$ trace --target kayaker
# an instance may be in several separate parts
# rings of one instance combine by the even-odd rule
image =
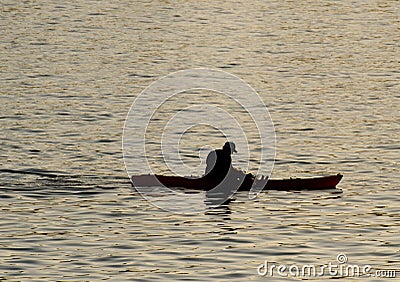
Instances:
[[[234,152],[237,153],[235,144],[232,142],[226,142],[222,149],[212,150],[208,155],[206,161],[207,166],[205,172],[205,177],[218,181],[222,181],[228,173],[231,168],[232,161],[231,156]]]

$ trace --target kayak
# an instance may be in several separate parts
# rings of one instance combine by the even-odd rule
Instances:
[[[338,174],[334,175],[310,178],[272,179],[268,180],[264,178],[259,179],[252,177],[250,180],[247,176],[238,189],[240,191],[248,191],[253,187],[263,187],[263,190],[277,190],[281,191],[300,190],[312,190],[331,189],[335,189],[337,185],[344,175]],[[206,191],[213,189],[218,183],[202,177],[198,178],[175,176],[153,175],[139,175],[131,177],[131,183],[133,187],[157,187],[162,186],[170,188],[183,188]]]

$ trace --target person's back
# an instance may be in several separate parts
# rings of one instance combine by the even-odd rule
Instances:
[[[222,149],[211,151],[207,157],[206,164],[207,164],[205,173],[205,177],[212,179],[216,181],[222,181],[225,177],[231,167],[232,160],[231,157],[231,153],[236,152],[235,148],[235,144],[232,142],[226,142]]]

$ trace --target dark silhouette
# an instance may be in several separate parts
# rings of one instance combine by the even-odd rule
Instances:
[[[210,152],[207,157],[206,164],[207,164],[205,174],[205,178],[211,179],[215,181],[221,182],[226,176],[231,168],[232,161],[231,156],[232,153],[237,152],[235,144],[232,142],[226,142],[222,149],[218,149]]]

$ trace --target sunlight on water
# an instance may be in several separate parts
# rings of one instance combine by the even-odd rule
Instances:
[[[2,130],[0,194],[2,215],[0,222],[0,280],[11,281],[99,280],[174,281],[246,281],[287,280],[289,277],[261,277],[256,268],[266,260],[276,264],[324,264],[335,262],[338,254],[345,254],[350,264],[371,265],[373,271],[384,269],[400,269],[399,224],[399,133],[400,129],[399,60],[399,10],[397,1],[291,1],[210,2],[140,1],[45,1],[3,1],[1,9],[0,57],[0,123]],[[149,203],[130,187],[122,158],[121,141],[125,118],[135,97],[151,83],[172,72],[193,67],[207,67],[224,70],[241,78],[255,89],[268,107],[276,130],[277,152],[272,178],[307,177],[343,173],[344,177],[339,187],[342,191],[290,192],[268,191],[252,202],[245,193],[238,193],[230,203],[195,215],[182,215],[165,212]],[[154,170],[160,173],[166,172],[159,149],[160,131],[166,120],[183,107],[205,103],[222,107],[244,123],[252,155],[262,150],[255,139],[253,124],[235,103],[215,93],[198,91],[194,93],[182,93],[164,104],[149,127],[148,152]],[[180,142],[180,155],[171,160],[177,164],[180,158],[191,168],[187,174],[201,174],[204,168],[201,161],[212,147],[222,147],[220,131],[206,126],[197,126],[186,132]],[[236,166],[245,167],[241,147],[233,159]],[[173,195],[162,195],[161,200],[172,206],[178,201]],[[198,205],[207,206],[205,193],[197,194]],[[256,157],[250,156],[250,171],[258,165]],[[139,174],[145,172],[139,162],[134,171]],[[369,281],[384,281],[377,277],[363,277]],[[138,147],[132,144],[132,155],[138,154]]]

